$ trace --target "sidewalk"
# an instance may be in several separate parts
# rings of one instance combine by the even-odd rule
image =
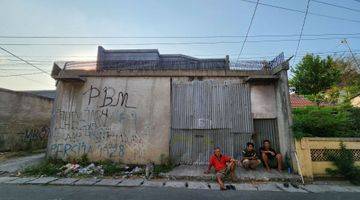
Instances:
[[[161,179],[150,180],[138,179],[113,179],[91,178],[83,178],[85,179],[73,178],[39,177],[14,177],[6,176],[4,177],[0,177],[0,188],[2,184],[31,185],[52,185],[65,186],[63,185],[72,186],[93,186],[122,187],[163,187],[182,188],[208,190],[219,190],[219,186],[215,182],[197,181],[177,181]],[[356,192],[360,193],[360,187],[344,184],[330,184],[324,183],[320,184],[300,185],[297,189],[290,184],[287,188],[283,183],[277,182],[270,182],[266,183],[230,183],[235,186],[236,190],[243,191],[261,191],[284,192],[311,193],[336,192]]]
[[[300,182],[301,179],[299,175],[291,174],[286,173],[288,172],[282,171],[284,172],[279,172],[273,169],[271,172],[267,172],[264,168],[260,168],[256,170],[246,170],[241,167],[237,167],[236,172],[237,182],[263,181],[281,181],[296,182],[296,181]],[[164,178],[177,179],[193,180],[204,181],[215,180],[215,173],[208,174],[204,174],[204,172],[208,167],[204,165],[181,165],[176,167],[168,173],[164,173],[159,176]]]
[[[0,162],[0,174],[7,173],[13,173],[18,171],[24,168],[25,167],[32,166],[37,164],[44,160],[45,157],[45,153],[39,153],[41,154],[37,154],[28,156],[13,158]]]

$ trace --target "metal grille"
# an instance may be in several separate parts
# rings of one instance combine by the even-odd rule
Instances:
[[[327,156],[332,155],[336,155],[334,156],[339,157],[343,156],[340,150],[341,149],[312,149],[310,150],[311,156],[312,161],[330,161],[329,157]],[[356,161],[360,161],[360,149],[348,149],[352,152],[354,160]]]
[[[277,120],[275,119],[254,119],[254,129],[256,137],[256,148],[258,149],[261,147],[263,140],[267,139],[268,140],[271,142],[273,148],[278,152],[280,151],[279,144],[278,133]]]

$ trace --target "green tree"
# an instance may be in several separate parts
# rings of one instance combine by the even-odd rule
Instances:
[[[300,94],[307,95],[316,94],[320,92],[330,88],[331,86],[335,85],[340,82],[341,75],[340,71],[337,67],[332,57],[328,56],[326,59],[322,59],[320,56],[316,56],[312,54],[308,54],[303,57],[301,62],[293,69],[291,70],[294,75],[290,81],[290,85],[295,87],[297,92]]]

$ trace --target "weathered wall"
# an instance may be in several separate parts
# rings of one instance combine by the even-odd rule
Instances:
[[[294,152],[294,142],[293,137],[291,131],[292,121],[289,90],[288,81],[287,70],[283,69],[278,72],[279,78],[275,85],[276,106],[277,112],[277,119],[279,135],[279,141],[280,151],[284,156],[288,156],[294,158],[293,152]],[[292,160],[293,165],[296,164],[295,159]]]
[[[330,152],[334,153],[335,155],[342,156],[339,152],[340,146],[340,141],[347,146],[345,147],[353,152],[355,163],[356,165],[360,166],[360,138],[316,138],[306,137],[295,142],[296,147],[296,151],[299,159],[300,171],[297,166],[295,166],[297,171],[299,171],[304,177],[308,179],[312,179],[315,177],[320,177],[327,176],[326,168],[336,168],[332,162],[328,160],[326,155]]]
[[[355,107],[360,107],[360,96],[358,96],[354,98],[351,100],[351,105]]]
[[[23,92],[17,92],[9,90],[0,89],[0,151],[10,151],[44,148],[46,145],[49,131],[51,112],[53,101],[53,99],[41,97]]]
[[[48,147],[48,156],[61,158],[76,157],[86,154],[92,160],[102,160],[109,159],[126,163],[143,164],[153,161],[160,164],[162,158],[167,158],[169,153],[170,111],[170,78],[121,77],[117,78],[95,78],[87,78],[86,83],[71,83],[59,82],[57,89],[58,96],[56,100],[53,115],[53,120]]]
[[[254,119],[272,119],[277,117],[276,99],[275,94],[275,89],[273,84],[257,84],[251,86],[251,111]]]

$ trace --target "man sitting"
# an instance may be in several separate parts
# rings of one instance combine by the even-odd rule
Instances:
[[[253,170],[257,168],[257,167],[261,162],[257,155],[256,151],[254,149],[254,144],[248,141],[246,149],[242,151],[243,157],[241,161],[242,166],[246,169],[253,169]]]
[[[275,150],[271,148],[271,145],[269,140],[265,140],[263,141],[263,145],[260,149],[261,154],[265,167],[267,171],[270,171],[271,168],[277,168],[278,171],[281,172],[283,165],[282,156],[281,154],[276,152]]]
[[[207,171],[205,171],[205,175],[206,174],[210,173],[211,168],[214,167],[216,172],[216,179],[219,185],[221,190],[226,190],[225,186],[224,185],[223,178],[229,174],[230,172],[231,178],[233,181],[235,178],[235,160],[232,158],[228,156],[224,155],[221,154],[221,151],[219,147],[214,148],[214,153],[210,158],[209,165]]]

